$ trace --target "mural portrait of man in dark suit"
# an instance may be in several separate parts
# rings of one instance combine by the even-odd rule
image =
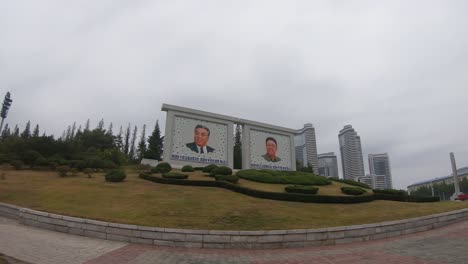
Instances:
[[[209,139],[210,133],[210,129],[205,126],[201,125],[197,125],[194,130],[194,142],[188,143],[186,145],[188,148],[194,152],[201,154],[210,153],[214,152],[215,149],[207,145]]]

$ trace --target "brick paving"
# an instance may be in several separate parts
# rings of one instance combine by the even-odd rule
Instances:
[[[164,247],[116,242],[72,235],[38,229],[21,225],[15,221],[0,217],[0,253],[31,263],[53,263],[120,264],[133,263],[138,264],[157,263],[179,263],[184,264],[207,263],[284,264],[300,264],[304,263],[313,264],[357,263],[414,264],[427,264],[468,263],[467,237],[468,233],[468,221],[462,222],[434,230],[427,231],[404,236],[381,240],[362,242],[332,246],[324,246],[289,249],[267,250],[193,249]]]

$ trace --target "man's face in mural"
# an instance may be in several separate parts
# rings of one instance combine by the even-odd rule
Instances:
[[[266,143],[266,147],[267,155],[271,158],[273,159],[276,155],[277,147],[276,143],[272,140],[268,140]]]
[[[204,147],[207,143],[209,139],[209,133],[206,129],[202,128],[197,128],[195,131],[194,137],[194,141],[198,147]]]

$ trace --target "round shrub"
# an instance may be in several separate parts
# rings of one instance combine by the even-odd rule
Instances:
[[[214,164],[210,164],[210,165],[205,166],[202,171],[208,173],[209,173],[214,169],[218,167],[218,166]]]
[[[58,172],[59,176],[64,177],[68,175],[66,174],[70,171],[70,167],[65,165],[60,166],[56,167],[56,171]]]
[[[217,180],[215,181],[224,181],[229,182],[234,184],[238,182],[239,181],[239,177],[235,175],[216,175],[213,177]]]
[[[181,172],[193,172],[194,170],[194,168],[193,167],[189,165],[184,165],[186,166],[183,166],[181,170],[183,171]]]
[[[320,188],[312,186],[294,185],[290,185],[292,186],[286,186],[285,189],[286,192],[291,193],[310,194],[316,194]]]
[[[341,187],[341,191],[345,194],[352,195],[361,195],[367,191],[361,188],[355,187]]]
[[[163,178],[178,179],[187,179],[188,177],[188,175],[172,172],[166,172],[168,173],[163,173],[162,176]]]
[[[166,162],[162,162],[158,164],[155,168],[155,169],[159,170],[159,173],[167,173],[171,171],[172,169],[171,165],[168,163]]]
[[[214,168],[210,173],[210,176],[221,175],[232,175],[232,169],[228,167],[224,166]]]
[[[126,175],[125,171],[121,170],[113,170],[105,174],[105,180],[109,182],[119,182],[123,181],[126,177]]]

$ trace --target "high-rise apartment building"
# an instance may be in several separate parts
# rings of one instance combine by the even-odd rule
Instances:
[[[360,177],[365,177],[363,160],[362,153],[361,142],[360,138],[357,133],[352,127],[351,125],[347,125],[338,133],[341,157],[343,174],[343,178],[346,179],[356,180]]]
[[[309,165],[313,166],[313,170],[315,174],[318,174],[319,164],[318,165],[317,151],[316,140],[315,129],[312,124],[308,123],[301,129],[297,130],[295,138],[295,149],[296,159],[300,161],[305,168]]]
[[[338,173],[337,157],[336,156],[333,151],[328,153],[318,154],[318,164],[319,162],[318,170],[318,174],[322,176],[337,178],[339,178]]]
[[[392,187],[392,179],[390,165],[389,157],[387,153],[382,153],[384,154],[370,154],[368,155],[369,165],[370,174],[372,175],[385,176],[385,189],[391,189]]]

